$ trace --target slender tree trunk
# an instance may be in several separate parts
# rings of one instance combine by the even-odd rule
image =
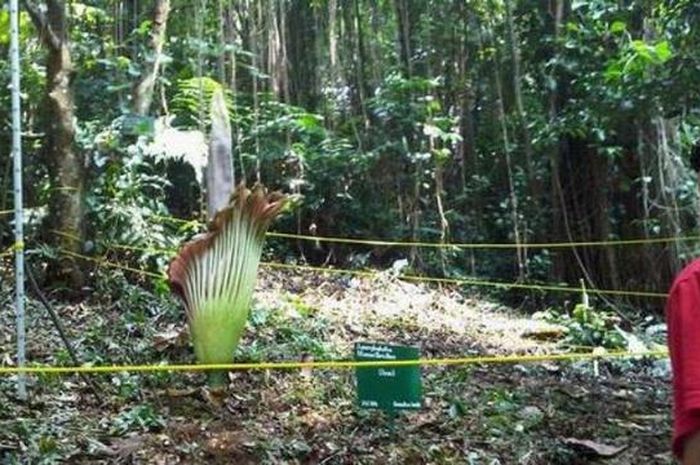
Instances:
[[[379,0],[369,0],[370,6],[369,13],[371,16],[371,36],[375,39],[370,41],[369,48],[370,61],[373,65],[370,68],[372,82],[380,82],[383,74],[381,66],[377,66],[381,61],[380,40],[383,30],[383,23],[386,19],[380,9]]]
[[[253,18],[251,30],[251,56],[253,73],[252,82],[254,125],[257,129],[259,121],[259,84],[257,76],[259,72],[259,50],[258,46],[259,38],[260,8],[256,1],[253,12]],[[255,158],[256,156],[255,168],[256,182],[261,182],[261,154],[259,137],[255,135]]]
[[[284,3],[284,0],[279,0],[280,22],[279,26],[281,55],[280,69],[281,77],[280,75],[282,92],[284,102],[288,104],[290,103],[289,85],[289,75],[288,70],[289,68],[287,34],[287,14]]]
[[[404,75],[409,78],[413,75],[413,67],[411,58],[412,52],[411,42],[410,38],[411,30],[409,6],[406,0],[395,0],[395,5],[398,28],[398,40],[400,61],[403,69]]]
[[[419,159],[416,163],[416,167],[414,173],[413,197],[411,200],[411,212],[410,216],[411,224],[411,241],[415,243],[419,241],[420,218],[422,214],[420,206],[421,204],[421,183],[423,169],[422,163]],[[416,263],[419,257],[418,247],[413,246],[410,250],[410,262],[412,266]]]
[[[219,82],[224,86],[226,82],[226,50],[223,48],[226,43],[226,33],[225,29],[226,19],[226,12],[224,0],[218,0],[218,38],[219,46],[222,48],[217,58],[217,70]]]
[[[318,59],[316,51],[317,43],[317,26],[312,4],[307,0],[291,0],[287,3],[286,24],[287,28],[286,33],[289,62],[289,82],[291,102],[308,110],[313,111],[317,109],[319,101],[318,87]]]
[[[353,0],[355,16],[354,20],[356,31],[357,56],[358,60],[357,63],[358,67],[357,84],[360,101],[360,105],[363,117],[365,129],[369,129],[370,125],[370,121],[366,106],[366,100],[369,93],[369,86],[367,81],[366,64],[367,61],[364,42],[364,33],[359,5],[360,0]]]
[[[531,136],[527,123],[527,119],[522,96],[522,80],[520,50],[517,34],[515,28],[512,7],[512,0],[505,0],[506,21],[507,25],[509,40],[509,50],[513,69],[512,76],[512,81],[515,104],[520,132],[520,138],[525,156],[526,162],[526,170],[528,177],[528,184],[530,188],[530,192],[536,202],[539,197],[541,188],[536,175],[533,161]]]
[[[514,239],[516,247],[516,257],[518,273],[518,280],[523,281],[526,275],[526,252],[522,245],[522,240],[521,227],[518,197],[515,186],[511,148],[510,137],[507,125],[505,110],[499,58],[497,45],[493,42],[491,45],[495,51],[491,64],[493,73],[493,78],[496,96],[496,104],[498,119],[500,127],[507,173],[508,190],[511,209],[511,217]],[[489,21],[489,27],[493,28]]]
[[[510,139],[505,118],[505,112],[503,104],[503,95],[502,86],[500,82],[500,72],[496,63],[494,66],[494,79],[496,88],[498,103],[498,113],[501,129],[507,173],[509,193],[509,197],[511,206],[511,218],[512,222],[514,239],[516,246],[516,254],[518,273],[518,278],[520,281],[524,280],[526,272],[525,265],[525,251],[521,244],[522,244],[519,207],[518,198],[515,187],[513,170],[513,166],[510,148]]]
[[[549,240],[557,241],[562,240],[565,235],[562,215],[566,215],[562,203],[563,195],[561,191],[560,166],[559,159],[561,148],[561,142],[552,146],[548,151],[548,156],[551,182],[549,199],[553,229]],[[565,8],[564,0],[553,0],[550,13],[553,20],[553,37],[552,58],[556,58],[559,53],[559,43]],[[550,75],[551,81],[558,84],[549,92],[548,101],[548,116],[550,124],[554,124],[558,116],[560,92],[557,72],[553,71]],[[564,257],[560,253],[555,255],[555,259],[553,263],[553,275],[558,278],[564,275]]]
[[[151,106],[153,99],[154,90],[161,61],[163,48],[165,40],[167,23],[170,11],[170,0],[155,0],[153,10],[151,31],[147,45],[146,59],[143,64],[143,68],[139,77],[132,89],[132,107],[135,114],[142,115],[147,115],[150,111]]]
[[[669,235],[680,237],[683,231],[682,216],[682,211],[672,187],[682,185],[684,167],[679,154],[679,142],[672,140],[674,134],[680,134],[676,124],[659,116],[653,119],[656,136],[656,147],[658,167],[658,185],[657,190],[664,206],[662,221],[663,227]],[[683,242],[672,243],[670,250],[669,270],[662,270],[667,272],[667,276],[661,276],[661,279],[667,278],[678,271],[682,265],[681,256],[691,256],[693,252],[691,244]],[[692,199],[693,217],[698,219],[700,212],[697,189]]]
[[[48,168],[51,188],[49,200],[49,212],[47,233],[51,243],[58,247],[65,253],[72,254],[81,252],[83,235],[84,201],[84,158],[81,152],[75,150],[74,141],[76,132],[72,81],[73,67],[68,36],[65,0],[47,0],[45,14],[34,2],[26,1],[25,5],[47,48],[45,109],[46,133],[42,153]],[[82,287],[84,276],[74,256],[70,255],[51,271],[52,278],[64,280],[74,288]]]
[[[228,41],[232,44],[236,43],[236,30],[237,16],[231,2],[236,0],[228,0],[227,6],[228,22]],[[235,48],[232,47],[231,51],[229,52],[230,70],[230,74],[229,87],[235,96],[237,89],[237,60]]]
[[[270,86],[270,90],[278,100],[281,95],[281,90],[277,66],[279,62],[279,38],[277,32],[277,24],[276,3],[274,0],[271,5],[268,3],[263,28],[266,34],[266,38],[265,43],[267,47],[266,60],[267,67],[265,73],[269,78]]]
[[[332,88],[339,85],[338,49],[338,7],[337,0],[328,0],[328,25],[327,29],[329,49],[329,76],[326,80],[326,84]],[[332,99],[324,99],[323,104],[325,119],[330,130],[334,130],[336,127],[335,117],[336,113],[336,106]]]
[[[652,177],[651,168],[647,160],[649,151],[645,145],[643,131],[644,131],[643,124],[638,122],[635,126],[636,131],[636,150],[639,163],[639,178],[641,181],[640,187],[641,191],[642,215],[642,225],[643,235],[646,240],[651,237],[652,220],[651,215],[651,205],[652,199],[650,193],[650,182],[646,182]],[[645,243],[642,247],[643,254],[638,254],[640,261],[646,265],[642,265],[648,267],[652,265],[651,256],[653,253],[653,246]],[[659,172],[660,181],[663,175]],[[649,268],[650,271],[655,268]]]
[[[280,101],[287,102],[288,94],[287,96],[288,87],[286,75],[287,74],[286,55],[286,34],[284,30],[286,19],[285,9],[282,1],[278,0],[274,0],[270,12],[269,34],[270,38],[268,45],[270,49],[269,57],[270,63],[270,75],[272,80],[274,93]]]
[[[435,140],[432,136],[429,141],[430,147],[430,151],[433,155],[434,165],[435,191],[435,197],[438,216],[440,223],[440,244],[446,244],[449,234],[449,223],[445,214],[443,198],[445,193],[444,186],[444,170],[445,160],[437,153],[436,148]],[[440,253],[443,276],[447,276],[447,266],[448,262],[446,253],[444,248],[440,248]]]
[[[462,139],[459,143],[460,191],[463,195],[466,191],[469,175],[478,171],[476,155],[475,128],[473,115],[474,101],[474,92],[469,67],[469,54],[467,38],[467,23],[466,12],[463,7],[461,0],[457,0],[462,19],[462,36],[459,40],[458,54],[456,58],[457,64],[457,78],[458,86],[457,97],[460,119],[460,134]]]
[[[332,80],[334,80],[336,71],[337,61],[337,33],[336,29],[337,13],[337,0],[328,0],[328,12],[329,20],[328,18],[329,54],[330,64]]]

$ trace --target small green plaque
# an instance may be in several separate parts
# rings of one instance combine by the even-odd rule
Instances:
[[[398,410],[416,410],[422,407],[421,371],[419,364],[410,366],[360,367],[356,369],[358,400],[360,407],[380,409],[390,412]],[[360,342],[355,344],[354,350],[355,360],[361,361],[419,360],[419,350],[415,347]]]

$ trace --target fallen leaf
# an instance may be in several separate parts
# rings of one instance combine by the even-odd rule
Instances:
[[[124,460],[131,458],[136,453],[144,448],[144,444],[146,440],[145,436],[133,436],[125,438],[116,439],[110,446],[117,456]]]
[[[312,411],[307,413],[300,417],[301,423],[313,430],[319,431],[323,431],[327,429],[329,424],[328,419],[321,415]]]
[[[187,397],[195,394],[198,392],[198,388],[177,389],[173,388],[169,388],[165,391],[169,397]]]
[[[178,347],[185,346],[187,339],[187,332],[186,327],[177,327],[174,325],[170,325],[167,330],[155,334],[153,338],[153,346],[157,351],[161,352],[173,346]]]
[[[574,438],[564,438],[564,443],[577,449],[602,457],[612,457],[618,454],[627,448],[627,446],[622,446],[618,447],[604,444],[589,440],[582,440]]]
[[[589,392],[586,388],[579,386],[578,387],[572,386],[565,386],[558,389],[558,390],[574,400],[578,400],[583,398],[589,394]]]
[[[212,406],[216,408],[221,408],[223,405],[226,397],[227,391],[225,387],[203,387],[201,389],[202,397]]]
[[[627,429],[631,429],[641,431],[649,431],[650,429],[651,428],[647,427],[631,422],[627,422],[619,419],[614,419],[613,422],[617,424],[619,427]]]
[[[569,329],[561,325],[551,324],[543,322],[537,322],[530,325],[530,327],[524,330],[521,334],[522,338],[527,338],[544,341],[551,340],[556,340],[562,338],[567,334],[568,330]]]
[[[247,465],[257,463],[253,456],[248,450],[247,444],[255,441],[245,433],[230,431],[221,431],[223,432],[214,433],[210,439],[206,441],[204,448],[205,452],[214,457],[226,458],[228,463],[233,463],[241,465]]]

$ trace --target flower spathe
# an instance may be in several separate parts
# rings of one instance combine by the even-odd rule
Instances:
[[[169,267],[168,276],[172,291],[183,300],[197,360],[202,364],[215,364],[230,363],[243,331],[248,315],[266,232],[270,224],[284,206],[285,198],[280,192],[268,193],[262,185],[257,184],[250,190],[242,184],[233,192],[229,205],[217,213],[210,224],[208,232],[184,245]]]

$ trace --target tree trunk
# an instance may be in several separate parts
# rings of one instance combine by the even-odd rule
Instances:
[[[367,81],[366,64],[367,60],[365,51],[364,38],[364,32],[362,24],[362,19],[359,6],[359,0],[354,0],[354,8],[355,16],[354,20],[356,29],[357,63],[358,68],[357,73],[357,85],[360,101],[360,105],[364,121],[365,130],[370,128],[370,120],[366,108],[366,103],[367,97],[370,93],[369,86]]]
[[[512,74],[512,80],[515,104],[519,128],[520,128],[520,138],[525,156],[526,162],[526,170],[528,177],[528,182],[530,193],[536,202],[540,195],[540,184],[537,178],[533,163],[531,138],[523,102],[521,80],[522,82],[520,50],[518,39],[515,29],[511,0],[505,0],[506,19],[509,39],[509,50],[513,69]]]
[[[227,31],[228,43],[238,45],[239,40],[237,40],[236,34],[237,16],[236,12],[231,3],[233,0],[228,0],[227,7],[227,13],[228,17],[227,26],[228,26]],[[233,46],[229,52],[230,75],[229,86],[235,97],[238,88],[237,83],[237,60],[235,48]]]
[[[475,127],[473,113],[474,109],[475,93],[469,68],[469,52],[467,36],[467,25],[466,12],[463,8],[462,2],[458,0],[458,8],[463,18],[462,31],[463,36],[459,39],[458,56],[456,57],[458,74],[457,78],[458,86],[456,101],[459,102],[460,140],[458,144],[459,150],[460,180],[460,193],[465,194],[470,176],[478,171],[476,154]]]
[[[147,45],[148,50],[141,73],[137,81],[132,88],[132,108],[134,112],[139,115],[148,115],[153,99],[154,89],[161,60],[168,18],[170,10],[170,0],[155,0],[152,19],[152,26]]]
[[[562,184],[560,192],[561,213],[568,241],[595,241],[608,240],[610,236],[608,181],[608,161],[588,140],[567,135],[562,141],[560,153],[560,169],[559,176]],[[571,283],[576,283],[584,277],[591,287],[613,287],[614,264],[604,247],[588,247],[569,251],[561,257],[565,260],[562,279]]]
[[[332,81],[335,85],[337,59],[337,33],[336,29],[337,15],[337,0],[329,0],[328,5],[328,27],[329,49],[330,68]]]
[[[559,174],[560,168],[559,158],[561,141],[548,149],[548,153],[550,176],[550,209],[552,229],[549,239],[554,242],[565,240],[565,234],[563,217],[564,213],[562,203],[561,180]],[[553,45],[550,58],[556,58],[559,53],[559,40],[565,12],[565,0],[553,0],[550,13],[553,20]],[[550,90],[548,98],[548,113],[549,123],[553,125],[560,111],[561,90],[557,72],[554,69],[550,75],[551,80],[557,84]],[[556,279],[564,275],[565,261],[563,253],[555,253],[552,273]]]
[[[411,57],[412,53],[411,40],[410,41],[411,31],[409,6],[405,0],[396,0],[395,5],[398,28],[398,40],[400,61],[405,77],[410,78],[413,74],[413,69]]]
[[[494,85],[496,97],[496,110],[501,132],[507,176],[513,236],[516,247],[516,256],[518,275],[518,281],[523,281],[526,276],[526,250],[522,245],[523,241],[520,217],[518,197],[516,190],[511,152],[511,146],[509,133],[507,125],[502,84],[501,79],[500,63],[497,45],[495,41],[489,45],[494,48],[494,56],[491,64],[492,68]],[[494,29],[490,23],[489,28]]]
[[[259,5],[256,1],[252,15],[253,19],[250,31],[251,55],[252,77],[253,111],[253,123],[255,128],[258,129],[260,104],[259,106],[259,85],[258,76],[260,73],[258,59],[259,50],[258,45],[260,37],[258,28],[261,21],[259,19]],[[256,130],[255,141],[255,170],[256,182],[261,182],[261,158],[260,141]]]
[[[64,0],[46,0],[46,14],[30,1],[24,3],[47,48],[46,89],[45,103],[46,133],[42,153],[47,166],[50,180],[49,214],[47,224],[47,234],[50,243],[59,248],[65,254],[63,259],[53,266],[50,274],[51,278],[63,281],[72,288],[79,289],[84,281],[84,276],[73,254],[80,253],[82,244],[84,208],[83,198],[84,188],[84,156],[74,148],[75,132],[74,95],[72,87],[73,67],[71,57],[66,20],[66,6]]]
[[[659,116],[653,119],[656,136],[656,159],[658,163],[658,185],[657,190],[664,206],[661,222],[663,230],[669,235],[680,237],[683,232],[682,211],[677,198],[673,193],[671,186],[679,186],[684,182],[683,175],[685,169],[679,155],[681,145],[677,139],[680,132],[676,123]],[[692,256],[694,251],[689,243],[681,242],[675,242],[670,245],[667,252],[669,256],[667,260],[668,266],[661,270],[659,275],[660,282],[668,282],[674,274],[678,272],[684,264],[680,258]],[[692,215],[697,219],[699,212],[697,190],[692,198]]]
[[[319,100],[318,87],[318,59],[316,51],[317,29],[314,17],[313,5],[307,0],[292,0],[287,3],[286,22],[286,31],[289,87],[291,103],[314,112],[318,107]]]
[[[226,81],[226,50],[223,48],[226,43],[225,27],[226,19],[226,12],[224,2],[224,0],[218,0],[218,37],[219,45],[222,49],[217,58],[217,71],[220,84],[225,85]]]

